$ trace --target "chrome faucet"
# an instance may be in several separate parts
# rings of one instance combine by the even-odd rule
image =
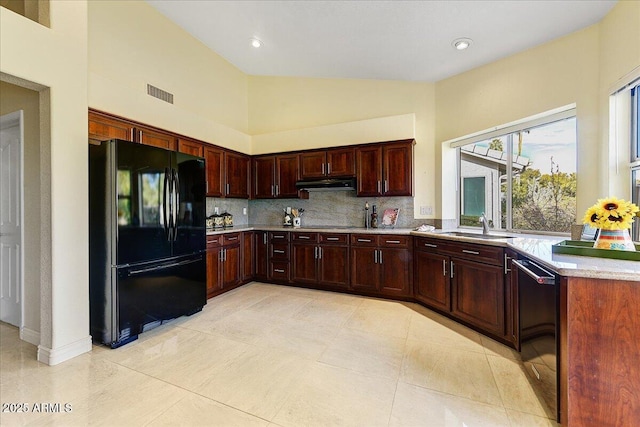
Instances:
[[[479,220],[479,221],[482,225],[483,231],[483,235],[484,235],[488,234],[489,230],[488,231],[489,227],[488,222],[485,216],[484,212],[480,215]]]

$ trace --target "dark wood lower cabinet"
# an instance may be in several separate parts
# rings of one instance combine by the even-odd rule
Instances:
[[[504,336],[505,327],[504,320],[505,307],[504,302],[505,291],[504,286],[504,273],[502,267],[475,262],[453,257],[450,263],[452,281],[451,282],[452,302],[451,313],[455,316],[484,330],[500,337]]]
[[[419,301],[429,306],[442,311],[449,312],[451,308],[451,299],[449,271],[449,257],[447,256],[428,252],[421,250],[415,250],[414,255],[415,260],[414,283],[414,297]]]
[[[412,261],[411,250],[402,248],[381,248],[379,251],[379,260],[381,271],[380,286],[379,290],[383,295],[404,297],[411,295],[411,283],[412,269],[410,268]]]
[[[351,288],[357,291],[376,292],[380,281],[380,266],[377,262],[377,247],[351,247]]]
[[[242,272],[241,277],[243,282],[247,282],[253,279],[255,275],[254,260],[254,232],[242,232]]]
[[[255,278],[258,280],[267,280],[269,268],[268,255],[268,232],[264,231],[256,231],[254,234],[254,264]]]
[[[296,283],[309,284],[317,284],[318,280],[317,269],[317,262],[318,246],[309,244],[294,244],[292,246],[292,269],[291,280]]]
[[[207,297],[211,297],[238,286],[242,283],[242,277],[241,273],[242,263],[241,233],[231,233],[218,235],[207,236]]]
[[[349,250],[348,246],[341,246],[319,245],[320,255],[318,262],[318,280],[321,285],[333,288],[337,288],[348,289],[349,283]]]

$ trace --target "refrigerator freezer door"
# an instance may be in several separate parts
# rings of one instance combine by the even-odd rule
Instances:
[[[205,165],[204,159],[181,153],[175,153],[176,159],[175,170],[175,179],[177,198],[176,227],[173,246],[173,255],[176,256],[199,252],[206,250],[206,197]]]
[[[103,295],[92,295],[92,334],[94,338],[114,348],[135,340],[140,333],[159,325],[164,321],[199,312],[206,303],[206,262],[204,253],[194,256],[172,258],[161,262],[142,263],[123,267],[113,267],[112,272],[113,283],[106,287]],[[98,304],[101,299],[104,304]]]

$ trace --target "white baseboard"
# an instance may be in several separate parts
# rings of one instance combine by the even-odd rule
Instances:
[[[27,328],[25,327],[21,327],[20,330],[20,339],[34,345],[38,346],[40,343],[40,332],[35,331]]]
[[[50,349],[40,345],[38,347],[37,360],[48,365],[55,365],[92,350],[92,341],[91,336],[87,336],[87,337],[70,344],[54,349]]]

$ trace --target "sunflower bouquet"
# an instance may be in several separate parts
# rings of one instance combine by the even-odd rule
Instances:
[[[631,228],[633,221],[640,210],[638,206],[631,202],[613,197],[608,198],[599,199],[597,203],[587,209],[583,221],[584,223],[596,228],[603,230],[623,230]]]

